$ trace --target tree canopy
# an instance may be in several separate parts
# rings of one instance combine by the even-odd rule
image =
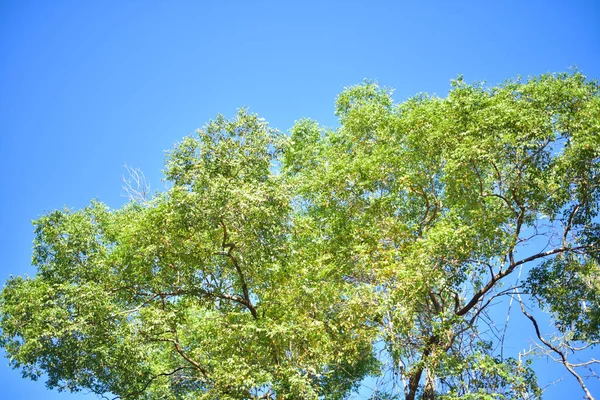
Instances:
[[[220,116],[174,147],[166,159],[165,179],[172,184],[168,190],[113,210],[96,200],[83,210],[57,210],[35,220],[34,262],[36,277],[10,277],[0,295],[0,341],[13,365],[33,380],[46,374],[48,387],[74,391],[87,390],[112,398],[133,399],[336,399],[349,398],[366,379],[374,382],[373,399],[538,399],[542,393],[525,354],[504,354],[500,339],[486,326],[489,312],[510,302],[532,322],[529,334],[538,337],[537,353],[553,355],[580,384],[583,396],[593,397],[579,369],[597,367],[599,361],[571,362],[573,350],[597,344],[600,339],[600,227],[598,219],[600,191],[600,86],[577,72],[510,81],[492,88],[456,79],[446,99],[422,94],[399,104],[393,101],[391,91],[372,82],[346,88],[336,100],[337,128],[326,128],[309,119],[298,120],[287,136],[271,128],[264,120],[242,108],[232,120]],[[536,320],[547,314],[556,328],[553,337],[545,337]]]

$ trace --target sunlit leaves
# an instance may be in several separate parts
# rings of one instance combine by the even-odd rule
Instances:
[[[331,130],[301,118],[286,136],[243,109],[232,120],[220,116],[178,144],[167,156],[165,174],[172,188],[150,199],[113,210],[96,201],[81,211],[54,211],[36,220],[33,264],[39,269],[35,278],[10,278],[0,296],[0,341],[15,366],[34,379],[46,372],[49,386],[74,391],[85,389],[134,399],[347,398],[368,375],[389,380],[381,398],[441,395],[445,398],[534,398],[540,394],[529,365],[514,358],[500,358],[483,337],[480,319],[496,296],[521,291],[520,283],[502,293],[498,288],[512,272],[524,267],[530,297],[548,307],[559,328],[582,340],[598,339],[598,294],[600,167],[600,103],[597,84],[576,73],[510,81],[493,88],[456,79],[447,98],[420,95],[395,105],[391,91],[369,81],[343,90],[335,104],[340,126]]]

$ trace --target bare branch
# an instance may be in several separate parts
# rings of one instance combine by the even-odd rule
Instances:
[[[517,266],[521,265],[534,260],[570,251],[575,251],[589,248],[589,246],[580,246],[571,248],[563,247],[540,253],[531,256],[515,262],[511,251],[511,262],[509,268],[494,275],[483,288],[476,292],[468,303],[455,314],[461,316],[469,312],[481,299],[486,294],[493,288],[498,281],[512,273]]]
[[[535,318],[525,310],[525,307],[521,299],[519,297],[522,313],[532,322],[537,336],[540,341],[549,349],[556,353],[560,358],[559,362],[563,364],[568,371],[576,378],[585,394],[585,398],[589,400],[594,400],[594,398],[588,389],[580,375],[574,370],[574,365],[570,363],[567,359],[566,355],[559,349],[553,345],[542,336],[539,326]]]
[[[150,185],[142,171],[138,168],[131,167],[126,164],[124,166],[127,172],[127,177],[124,173],[122,177],[123,185],[122,187],[125,192],[125,197],[132,201],[144,204],[147,203],[150,197]]]
[[[563,247],[566,247],[567,243],[567,237],[569,232],[572,227],[573,218],[580,208],[581,204],[577,204],[574,208],[572,212],[570,213],[567,224],[564,231],[563,240]]]

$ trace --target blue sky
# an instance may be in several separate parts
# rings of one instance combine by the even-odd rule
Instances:
[[[10,275],[35,274],[30,264],[32,229],[30,221],[47,212],[62,207],[81,208],[95,197],[116,209],[126,201],[121,188],[124,163],[143,169],[154,190],[162,190],[161,174],[165,150],[219,113],[233,117],[238,107],[247,106],[284,132],[299,118],[310,117],[333,127],[337,122],[333,114],[334,98],[345,87],[369,78],[394,89],[397,102],[423,91],[445,97],[452,79],[462,73],[467,81],[500,82],[507,78],[563,71],[574,65],[591,78],[600,78],[600,3],[596,1],[412,1],[328,1],[251,1],[60,1],[0,0],[0,166],[2,173],[0,204],[0,282]],[[0,361],[0,399],[90,399],[95,397],[47,391],[42,383],[22,380],[19,373],[7,367],[8,360]],[[558,388],[549,389],[546,398],[559,399],[578,389],[573,379],[567,376]]]

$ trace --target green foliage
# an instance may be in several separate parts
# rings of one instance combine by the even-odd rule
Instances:
[[[600,272],[600,268],[596,260],[578,258],[571,255],[559,256],[532,269],[527,283],[530,289],[544,304],[548,305],[555,316],[557,327],[563,332],[573,331],[573,340],[596,341],[600,339]]]
[[[600,98],[597,84],[576,73],[544,76],[490,88],[457,79],[446,99],[422,95],[395,105],[390,92],[371,82],[345,89],[335,104],[341,127],[330,131],[307,119],[298,121],[287,137],[270,128],[266,122],[242,109],[232,121],[219,116],[168,154],[165,173],[173,188],[145,202],[132,202],[115,211],[96,201],[81,211],[55,211],[36,221],[33,263],[39,271],[34,278],[10,277],[0,295],[0,343],[25,377],[36,379],[46,372],[49,386],[72,391],[85,389],[129,399],[238,399],[242,398],[345,399],[369,376],[385,380],[388,387],[373,398],[456,398],[499,399],[540,397],[534,373],[524,360],[501,357],[482,328],[481,318],[493,304],[494,295],[515,294],[526,284],[528,291],[520,294],[545,305],[563,333],[582,341],[599,340],[600,312],[598,209],[600,192]],[[505,278],[523,267],[526,281],[499,289]]]

